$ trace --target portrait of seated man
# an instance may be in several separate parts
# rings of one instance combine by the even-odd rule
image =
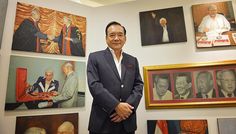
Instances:
[[[219,93],[219,97],[223,97],[228,98],[234,97],[236,96],[236,92],[235,87],[236,89],[236,77],[235,70],[233,69],[224,69],[226,70],[217,71],[217,81]]]
[[[213,87],[214,85],[212,73],[208,71],[201,71],[197,74],[196,79],[196,88],[198,92],[197,93],[196,97],[199,98],[215,98],[216,96],[216,92],[214,88]]]
[[[221,46],[228,46],[235,45],[236,43],[236,32],[235,30],[236,28],[234,12],[232,1],[223,1],[225,2],[220,2],[208,3],[193,5],[192,8],[192,12],[194,24],[195,36],[196,42],[196,46],[199,48],[209,48]]]
[[[213,4],[208,7],[208,15],[205,16],[202,20],[198,28],[198,31],[204,33],[214,32],[215,33],[222,33],[230,30],[231,27],[229,22],[225,17],[224,15],[218,13],[218,10],[216,5]]]
[[[194,96],[192,88],[192,84],[191,73],[189,72],[184,72],[182,73],[178,73],[174,74],[175,76],[174,75],[175,83],[175,92],[174,99],[186,99],[193,98]]]
[[[168,74],[157,74],[159,75],[154,75],[153,78],[153,99],[156,100],[172,100],[173,98],[172,91],[171,93],[170,86],[171,88],[170,83],[170,79]]]

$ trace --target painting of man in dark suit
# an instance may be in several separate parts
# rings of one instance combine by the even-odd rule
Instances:
[[[236,77],[235,70],[233,69],[224,69],[226,70],[217,71],[217,81],[219,93],[219,97],[223,97],[227,98],[236,97]]]
[[[213,88],[214,86],[213,77],[211,72],[207,71],[201,71],[197,74],[196,79],[196,87],[198,91],[196,95],[197,98],[215,98],[216,96],[216,92],[214,88]]]
[[[178,73],[174,74],[175,82],[175,92],[174,99],[186,99],[193,98],[194,96],[194,94],[192,88],[192,84],[191,73],[189,72],[180,72],[182,73]]]
[[[140,12],[139,15],[140,19],[141,37],[142,46],[143,46],[168,43],[183,42],[187,41],[185,24],[184,20],[183,9],[182,7],[174,7],[176,8],[172,8],[157,10],[148,11]]]

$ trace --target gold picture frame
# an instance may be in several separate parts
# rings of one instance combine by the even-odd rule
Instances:
[[[230,60],[228,61],[211,62],[203,63],[175,64],[166,65],[150,66],[144,66],[143,69],[144,81],[145,95],[145,99],[146,109],[152,109],[175,108],[184,108],[207,107],[213,107],[236,106],[236,70],[236,60]],[[231,93],[231,97],[225,96],[227,91]],[[231,83],[231,86],[223,86],[228,83]],[[209,88],[204,88],[204,84],[205,82],[205,87]],[[185,97],[187,98],[181,98],[181,96]]]

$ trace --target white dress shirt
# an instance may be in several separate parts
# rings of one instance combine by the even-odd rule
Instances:
[[[110,50],[112,54],[115,64],[119,74],[119,75],[121,79],[121,62],[123,58],[123,54],[122,56],[123,51],[121,51],[121,54],[120,59],[117,59],[116,55],[115,54],[114,50],[109,47]]]
[[[207,28],[209,29],[209,32],[214,32],[221,33],[227,31],[229,31],[231,27],[230,28],[230,23],[228,21],[224,16],[220,14],[216,14],[215,18],[214,19],[208,15],[203,18],[201,23],[198,28],[199,33],[200,32],[204,32],[204,29]]]

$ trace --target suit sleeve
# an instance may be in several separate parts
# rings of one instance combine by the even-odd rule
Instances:
[[[63,88],[67,88],[62,90],[63,92],[57,96],[53,97],[53,102],[58,102],[68,100],[72,98],[75,93],[77,86],[78,82],[76,78],[72,78],[74,79],[70,79],[70,83],[63,87]]]
[[[118,100],[105,88],[100,80],[98,62],[98,60],[96,56],[92,54],[89,55],[89,56],[87,68],[87,73],[88,83],[89,89],[93,97],[94,101],[94,103],[100,106],[101,107],[103,111],[107,112],[109,114],[113,113],[112,112],[118,104],[119,102],[119,100]]]
[[[134,108],[134,110],[136,110],[142,97],[143,91],[143,83],[142,79],[140,75],[139,69],[139,65],[137,60],[135,57],[135,78],[133,86],[133,89],[131,94],[126,101],[127,103],[131,104]]]

